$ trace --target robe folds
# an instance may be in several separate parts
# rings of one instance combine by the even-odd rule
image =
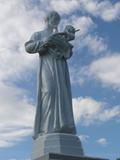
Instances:
[[[67,62],[67,59],[71,57],[72,55],[72,50],[70,45],[67,46],[69,46],[67,51],[57,49],[48,48],[47,51],[44,47],[42,48],[42,46],[47,39],[51,35],[45,30],[42,31],[34,33],[29,41],[25,43],[25,48],[28,53],[39,53],[39,64],[38,87],[37,106],[35,119],[34,130],[34,136],[35,138],[39,135],[51,133],[64,133],[75,134],[76,132],[73,115],[72,102],[71,90],[69,74]],[[44,54],[40,54],[42,49]]]

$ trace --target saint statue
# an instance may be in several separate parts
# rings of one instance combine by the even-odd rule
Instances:
[[[35,119],[34,130],[34,137],[35,139],[40,135],[48,134],[53,133],[59,133],[76,134],[76,130],[74,122],[72,104],[71,88],[68,68],[67,61],[72,55],[72,50],[73,46],[68,42],[75,38],[75,32],[76,30],[71,25],[67,25],[65,28],[64,32],[58,32],[58,25],[60,21],[60,15],[55,11],[51,11],[53,12],[48,13],[45,19],[46,28],[43,31],[35,32],[30,39],[30,40],[25,43],[25,48],[28,53],[33,54],[38,53],[39,55],[39,74],[38,78],[39,86],[38,84],[37,106]]]

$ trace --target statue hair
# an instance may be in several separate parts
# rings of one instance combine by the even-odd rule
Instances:
[[[61,18],[59,14],[57,14],[59,13],[55,11],[52,11],[48,12],[48,13],[45,18],[45,20],[46,22],[50,20],[52,18],[50,17],[56,16],[56,18],[59,22]]]

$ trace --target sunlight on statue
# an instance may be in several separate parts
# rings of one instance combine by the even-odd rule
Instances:
[[[78,31],[73,26],[69,25],[66,26],[63,32],[58,32],[58,25],[60,21],[60,16],[57,12],[53,11],[49,13],[48,14],[45,19],[46,26],[44,30],[39,32],[34,33],[29,41],[25,43],[25,48],[27,52],[31,54],[38,53],[40,62],[39,63],[39,73],[38,80],[39,84],[38,89],[37,106],[35,119],[34,132],[34,136],[35,140],[39,135],[42,135],[50,133],[59,133],[76,134],[76,132],[73,115],[71,90],[69,74],[67,62],[67,59],[71,57],[73,53],[72,51],[73,45],[68,41],[74,40],[75,38],[75,32]]]

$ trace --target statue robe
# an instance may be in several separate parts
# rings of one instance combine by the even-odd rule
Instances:
[[[66,53],[59,53],[61,52],[56,50],[50,49],[49,48],[46,54],[44,50],[42,55],[39,54],[40,63],[39,66],[39,70],[38,83],[39,81],[38,89],[37,106],[35,119],[34,132],[34,138],[35,138],[39,135],[51,133],[64,133],[75,134],[76,132],[73,115],[71,89],[69,76],[68,67],[66,60],[66,59],[71,57],[72,53],[72,49],[68,47],[68,52]],[[29,41],[25,43],[25,48],[28,53],[39,53],[44,42],[50,35],[49,34],[46,30],[42,30],[44,31],[34,33]]]

